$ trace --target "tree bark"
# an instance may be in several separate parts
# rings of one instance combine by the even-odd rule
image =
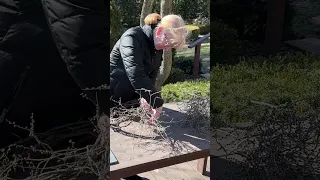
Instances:
[[[164,50],[163,55],[163,59],[158,76],[156,82],[156,89],[160,91],[163,84],[166,81],[170,74],[172,66],[172,50],[170,49],[168,50]],[[160,13],[161,17],[172,13],[172,0],[161,0],[161,4]]]
[[[152,12],[152,11],[154,0],[144,0],[142,7],[140,18],[140,26],[143,26],[144,24],[144,20],[146,16]]]

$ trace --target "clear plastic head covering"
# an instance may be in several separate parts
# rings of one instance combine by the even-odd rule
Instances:
[[[185,25],[184,21],[181,16],[171,14],[163,17],[157,28],[155,28],[154,35],[154,41],[156,49],[160,50],[161,49],[168,49],[172,48],[179,49],[183,48],[186,43],[186,40],[189,34],[188,28]]]
[[[165,28],[160,26],[155,28],[154,37],[154,41],[155,47],[157,50],[174,48],[177,49],[181,49],[185,46],[189,33],[187,26],[184,26],[176,28]]]

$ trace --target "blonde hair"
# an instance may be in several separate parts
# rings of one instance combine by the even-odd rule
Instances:
[[[152,13],[145,17],[144,21],[145,25],[154,25],[158,24],[159,21],[161,21],[161,17],[160,15],[156,13]]]

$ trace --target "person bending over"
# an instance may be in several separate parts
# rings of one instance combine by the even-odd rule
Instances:
[[[154,13],[149,15],[145,19],[145,25],[142,27],[139,26],[131,28],[124,32],[113,48],[110,55],[110,84],[111,100],[115,102],[113,106],[120,102],[123,103],[140,99],[140,103],[146,107],[150,108],[151,117],[158,118],[161,112],[164,101],[155,86],[157,75],[161,65],[162,60],[163,50],[172,48],[179,49],[183,48],[186,43],[186,38],[188,34],[188,30],[182,18],[177,15],[167,15],[162,18],[159,14]]]

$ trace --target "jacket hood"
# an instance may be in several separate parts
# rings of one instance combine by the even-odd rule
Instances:
[[[149,25],[144,25],[142,28],[142,30],[147,37],[148,41],[149,44],[150,42],[150,46],[154,49],[155,49],[154,45],[153,32],[154,28],[153,28]]]

